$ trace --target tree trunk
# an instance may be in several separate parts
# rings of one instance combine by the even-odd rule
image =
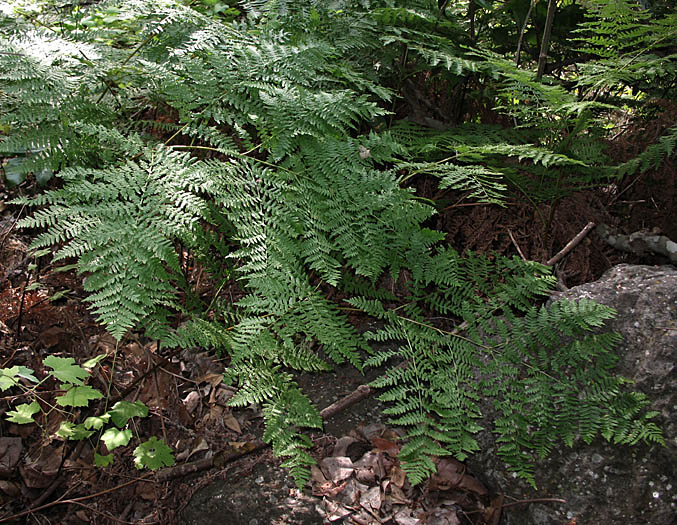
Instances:
[[[541,79],[545,71],[547,57],[550,41],[551,34],[556,8],[556,0],[549,0],[546,21],[539,57],[537,75],[537,79]]]
[[[476,9],[475,0],[469,0],[468,9],[468,15],[470,23],[470,37],[472,42],[475,42],[476,38],[475,31],[475,17]]]

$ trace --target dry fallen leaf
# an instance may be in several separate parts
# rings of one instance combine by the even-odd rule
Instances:
[[[354,463],[354,467],[358,472],[359,476],[365,480],[375,479],[382,480],[386,475],[386,469],[384,463],[382,454],[377,451],[371,451],[364,454],[361,459]]]
[[[224,409],[218,405],[211,405],[209,409],[205,415],[202,419],[200,425],[201,428],[223,428],[224,423],[223,418]]]
[[[54,326],[42,331],[40,335],[40,342],[47,348],[51,348],[57,346],[63,339],[65,331],[62,327]]]
[[[365,493],[361,496],[360,501],[360,505],[367,510],[376,514],[380,511],[383,500],[381,491],[379,486],[371,488]]]
[[[0,491],[11,497],[18,497],[21,493],[21,489],[18,483],[16,482],[4,480],[0,480]]]
[[[90,341],[90,345],[94,348],[94,355],[105,353],[110,356],[114,354],[117,347],[117,342],[113,336],[106,332],[101,335],[97,337],[95,335],[95,342]]]
[[[33,460],[29,460],[24,464],[19,467],[20,472],[26,486],[30,488],[45,488],[49,486],[58,473],[61,466],[63,455],[63,444],[57,448],[51,447],[43,447],[40,457]]]
[[[386,429],[385,425],[377,422],[366,425],[362,425],[358,426],[357,431],[360,435],[364,437],[367,441],[371,442],[375,437],[381,437],[384,433]]]
[[[405,508],[397,512],[393,517],[397,525],[422,525],[422,521],[416,517],[416,515],[413,509]]]
[[[238,434],[242,433],[239,421],[233,416],[232,412],[228,411],[230,412],[225,413],[223,417],[224,422],[227,427],[232,430]]]
[[[335,501],[324,498],[323,501],[323,506],[325,513],[326,519],[331,522],[337,521],[351,514],[353,512],[346,508]]]
[[[398,445],[388,440],[378,437],[372,438],[372,444],[379,450],[389,454],[391,457],[395,457],[399,454],[400,448]]]
[[[360,483],[352,477],[345,485],[345,487],[338,495],[341,502],[347,506],[357,506],[360,500],[361,494],[365,492],[370,488],[367,485]]]
[[[196,382],[199,383],[205,382],[209,383],[212,387],[217,388],[223,381],[224,373],[207,373],[195,379]]]
[[[335,456],[348,456],[347,451],[348,447],[359,440],[355,438],[350,436],[344,436],[339,438],[336,443],[334,447],[332,455]]]
[[[191,391],[183,400],[184,405],[189,414],[193,414],[200,403],[201,399],[200,394],[196,391]]]
[[[2,437],[0,440],[0,476],[5,477],[11,476],[20,458],[22,450],[22,440],[18,437]]]
[[[491,505],[485,510],[484,515],[484,520],[487,525],[498,525],[500,520],[504,499],[504,495],[500,494],[491,501]]]
[[[403,505],[408,505],[412,503],[412,500],[406,497],[406,496],[400,487],[391,483],[390,486],[390,496],[392,504]]]
[[[485,495],[489,493],[484,485],[478,480],[467,473],[464,465],[458,461],[452,458],[443,458],[438,461],[437,466],[437,473],[432,476],[429,481],[429,489],[443,491],[455,489],[469,491],[481,495]]]
[[[150,482],[145,482],[145,480],[136,484],[136,495],[143,499],[147,501],[151,501],[156,500],[158,496],[156,491],[156,487],[154,483]]]
[[[205,450],[209,450],[209,446],[207,442],[203,436],[200,436],[195,439],[191,451],[186,459],[188,460],[195,454]]]
[[[455,510],[449,509],[444,509],[436,508],[427,513],[425,521],[426,525],[460,525],[460,521]]]
[[[320,463],[320,467],[322,468],[323,472],[328,479],[335,483],[336,483],[350,477],[354,470],[352,461],[347,457],[326,457]]]
[[[406,481],[406,472],[396,465],[391,469],[390,474],[391,480],[394,485],[401,489],[404,485]]]

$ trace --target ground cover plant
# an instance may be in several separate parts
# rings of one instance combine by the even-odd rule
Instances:
[[[628,159],[610,157],[608,143],[621,124],[650,118],[674,99],[676,14],[658,2],[649,10],[630,0],[550,3],[560,20],[551,28],[543,5],[524,2],[248,2],[215,9],[178,2],[4,3],[0,17],[0,146],[6,181],[18,187],[13,204],[32,209],[17,225],[35,233],[32,250],[53,249],[53,260],[76,265],[93,314],[119,343],[134,334],[154,342],[160,350],[201,347],[227,360],[226,382],[237,387],[231,406],[262,405],[265,437],[301,486],[309,480],[312,459],[306,429],[321,428],[322,418],[295,381],[295,371],[323,372],[334,366],[387,367],[376,382],[392,423],[408,430],[399,458],[412,483],[421,483],[435,471],[433,457],[451,455],[462,460],[477,449],[476,432],[498,433],[501,455],[516,474],[533,483],[532,458],[547,455],[555,441],[593,440],[598,435],[619,444],[663,440],[646,398],[613,373],[617,335],[592,332],[614,313],[592,302],[541,304],[558,281],[551,267],[540,262],[454,246],[448,233],[435,226],[436,217],[458,203],[505,207],[520,199],[532,212],[535,226],[545,238],[554,230],[557,207],[567,196],[586,188],[612,188],[626,178],[657,167],[675,152],[677,126],[668,121],[652,145]],[[478,399],[490,395],[500,416],[492,428],[480,429]],[[377,321],[373,330],[360,333],[354,323],[357,315]],[[34,180],[46,186],[38,191],[20,191]],[[397,342],[386,350],[373,343]],[[539,65],[543,46],[549,59]]]

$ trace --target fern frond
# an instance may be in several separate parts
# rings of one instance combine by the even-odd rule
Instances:
[[[178,308],[172,283],[180,273],[177,253],[173,245],[174,240],[187,240],[204,213],[204,201],[193,191],[204,184],[204,171],[186,155],[161,149],[145,150],[142,158],[137,162],[130,161],[114,170],[72,169],[64,170],[60,175],[66,182],[61,190],[52,190],[33,200],[23,199],[24,203],[38,205],[48,202],[51,206],[22,221],[23,227],[48,227],[49,231],[36,237],[32,245],[33,249],[63,242],[54,259],[77,257],[78,272],[87,274],[84,287],[93,294],[88,298],[99,320],[107,326],[112,335],[119,339],[140,321],[160,307]]]

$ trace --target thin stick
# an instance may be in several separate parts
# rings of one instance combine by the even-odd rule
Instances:
[[[552,28],[556,10],[557,8],[557,4],[556,0],[549,0],[544,31],[539,56],[536,80],[540,81],[545,71],[550,42]]]
[[[136,483],[142,480],[150,478],[153,472],[148,472],[142,476],[129,481],[114,487],[92,494],[76,498],[55,501],[38,507],[32,508],[17,514],[0,518],[0,522],[12,521],[18,518],[55,506],[61,504],[76,503],[87,500],[110,493],[125,487]]]
[[[16,216],[12,222],[11,226],[4,232],[1,240],[0,241],[0,249],[2,249],[4,245],[5,241],[14,228],[15,228],[18,221],[26,205],[24,204],[21,208]]]
[[[538,503],[546,503],[550,502],[555,503],[567,503],[567,500],[562,499],[558,498],[535,498],[533,499],[521,500],[505,504],[502,505],[502,508],[506,508],[512,506],[523,504]]]
[[[584,239],[587,234],[595,227],[595,222],[589,222],[566,246],[544,264],[551,266],[557,263]]]
[[[517,68],[520,64],[520,58],[523,41],[529,19],[530,19],[531,13],[538,0],[532,0],[524,20],[523,26],[522,26],[518,42],[515,58],[515,64]]]
[[[321,411],[320,414],[323,419],[327,419],[355,404],[365,398],[371,396],[372,390],[370,386],[366,384],[363,384],[359,386],[352,392],[341,399],[330,405]]]
[[[526,261],[527,260],[522,251],[520,247],[516,241],[510,229],[508,229],[508,232],[511,240],[513,244],[517,250],[522,259]]]

